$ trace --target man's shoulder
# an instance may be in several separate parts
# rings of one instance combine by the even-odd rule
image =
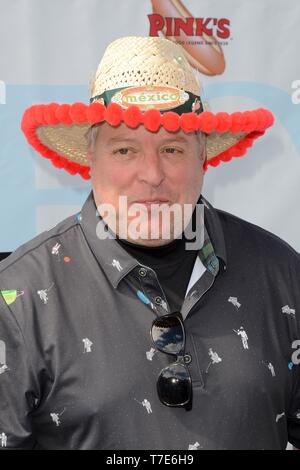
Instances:
[[[222,224],[226,241],[233,244],[237,248],[237,243],[241,243],[243,247],[244,247],[254,250],[257,255],[260,253],[273,259],[279,261],[280,259],[285,260],[289,259],[293,260],[300,265],[300,255],[292,246],[275,234],[255,224],[225,211],[219,209],[215,209]]]
[[[79,225],[80,214],[77,213],[64,219],[52,228],[41,233],[32,239],[19,246],[16,250],[11,253],[7,258],[0,262],[0,280],[5,271],[9,269],[9,268],[16,269],[22,265],[30,263],[30,258],[34,257],[39,250],[48,245],[55,242],[56,239],[63,240],[65,235],[66,235],[77,226]]]

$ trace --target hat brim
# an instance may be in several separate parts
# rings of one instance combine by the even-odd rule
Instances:
[[[269,110],[261,108],[249,111],[229,113],[221,112],[214,114],[208,111],[204,111],[198,115],[192,112],[179,115],[171,111],[161,113],[156,109],[150,109],[143,112],[134,104],[125,109],[115,103],[110,103],[107,107],[100,103],[95,102],[89,105],[83,103],[65,104],[51,103],[46,105],[42,104],[33,105],[25,111],[21,123],[21,127],[30,145],[44,157],[50,159],[55,167],[64,169],[73,175],[80,174],[83,179],[90,179],[90,170],[87,159],[87,141],[85,135],[90,126],[102,122],[106,122],[112,126],[118,126],[122,121],[130,128],[134,129],[141,125],[151,132],[157,132],[161,126],[170,132],[176,132],[182,130],[187,133],[200,130],[207,134],[207,159],[205,163],[205,170],[210,166],[216,167],[222,162],[228,162],[234,157],[240,157],[246,154],[248,148],[252,146],[253,141],[264,134],[265,130],[273,124],[274,120],[273,114]]]

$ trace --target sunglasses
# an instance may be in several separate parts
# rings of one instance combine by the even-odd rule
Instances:
[[[188,368],[186,364],[190,362],[190,356],[184,354],[186,335],[182,317],[180,312],[169,314],[156,318],[153,322],[150,333],[152,341],[156,349],[162,352],[176,357],[176,361],[161,370],[157,380],[157,390],[160,401],[166,406],[175,407],[185,407],[187,411],[191,409],[192,395],[192,380]]]

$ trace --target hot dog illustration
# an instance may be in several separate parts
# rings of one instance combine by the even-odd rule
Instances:
[[[201,25],[192,15],[183,4],[180,0],[151,0],[153,13],[151,20],[152,22],[152,33],[158,35],[159,30],[167,38],[175,42],[179,42],[184,49],[188,60],[192,66],[200,72],[206,75],[219,75],[223,73],[225,68],[225,58],[221,47],[213,35],[209,35],[201,29]],[[227,20],[224,19],[219,22],[220,31],[224,38],[227,37],[225,28]],[[178,20],[174,27],[171,26],[174,18],[182,20],[182,27],[178,27]],[[193,31],[194,35],[187,35],[183,29]],[[211,23],[215,25],[216,19],[208,19]],[[190,44],[192,37],[196,44]],[[200,44],[201,40],[203,40],[203,44]]]

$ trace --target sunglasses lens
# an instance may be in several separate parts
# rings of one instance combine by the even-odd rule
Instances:
[[[157,384],[157,389],[160,400],[166,405],[172,406],[176,406],[183,405],[189,402],[191,395],[191,378],[187,369],[183,364],[178,363],[174,363],[162,370],[158,379]]]
[[[184,346],[184,331],[183,324],[177,316],[172,315],[168,316],[164,316],[156,319],[153,323],[151,331],[152,339],[157,349],[163,352],[171,354],[179,354]]]

